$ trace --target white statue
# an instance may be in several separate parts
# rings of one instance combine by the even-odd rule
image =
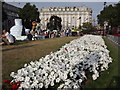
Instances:
[[[16,40],[22,40],[26,39],[27,36],[22,36],[23,25],[22,24],[22,19],[15,19],[15,25],[10,29],[10,33],[14,36],[15,36]]]

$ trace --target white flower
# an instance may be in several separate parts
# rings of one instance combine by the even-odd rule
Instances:
[[[52,71],[51,74],[52,76],[54,73],[54,71]]]
[[[24,64],[24,67],[27,67],[27,64]]]
[[[58,88],[57,90],[62,89],[64,86],[64,84],[61,84]]]
[[[56,81],[57,83],[60,82],[60,78],[57,78]]]
[[[10,76],[13,77],[15,76],[15,73],[13,72],[11,72]]]
[[[82,83],[83,80],[81,79],[77,80],[80,82],[78,83]]]
[[[24,77],[18,76],[17,76],[15,80],[18,81],[24,81]]]
[[[45,73],[46,78],[48,75],[48,73]]]
[[[32,60],[30,63],[33,67],[35,64]]]
[[[80,88],[79,87],[78,85],[74,84],[73,88],[76,89]]]
[[[26,82],[30,81],[30,77],[25,77],[25,82]]]
[[[44,87],[43,86],[43,83],[39,83],[38,86],[40,88]]]
[[[35,88],[34,87],[38,88],[39,86],[38,87],[38,82],[34,81],[31,85],[31,88]]]
[[[28,82],[22,82],[20,85],[19,89],[20,87],[20,90],[21,90],[21,88],[30,88],[30,83]]]
[[[63,73],[63,80],[66,80],[67,78],[67,74],[65,73]]]
[[[54,81],[53,81],[49,84],[52,86],[54,86]]]
[[[92,76],[93,80],[96,80],[97,78],[97,77],[94,73]]]

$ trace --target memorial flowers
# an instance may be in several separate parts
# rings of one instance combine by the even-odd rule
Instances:
[[[18,70],[17,73],[13,72],[12,72],[10,76],[14,78],[13,79],[11,82],[16,82],[20,81],[21,82],[19,88],[48,88],[57,84],[59,84],[58,89],[70,88],[73,89],[77,88],[81,88],[82,84],[83,81],[87,80],[87,73],[92,73],[92,77],[94,81],[95,80],[99,77],[99,71],[103,71],[107,69],[108,69],[108,64],[112,62],[112,58],[109,56],[109,52],[107,49],[107,47],[104,42],[101,36],[90,35],[86,35],[78,39],[72,41],[68,44],[65,45],[60,48],[60,50],[53,53],[54,52],[52,52],[44,57],[40,58],[40,59],[33,62],[32,60],[29,64],[25,64],[24,67]]]

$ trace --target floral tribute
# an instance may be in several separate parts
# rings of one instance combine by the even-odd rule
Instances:
[[[58,87],[56,88],[60,89],[69,88],[73,89],[77,88],[81,88],[82,84],[85,80],[87,80],[87,74],[91,73],[93,80],[96,80],[100,75],[100,73],[98,72],[108,69],[108,64],[112,62],[112,58],[109,55],[109,50],[108,52],[107,47],[104,42],[104,41],[101,36],[90,35],[86,35],[78,39],[74,40],[67,44],[61,47],[59,51],[54,52],[54,53],[52,52],[44,57],[40,58],[40,59],[33,62],[32,60],[29,64],[25,64],[24,67],[18,70],[17,73],[13,72],[9,75],[14,78],[13,79],[11,82],[16,82],[20,81],[21,82],[19,88],[48,88],[53,86],[54,87],[57,83]]]

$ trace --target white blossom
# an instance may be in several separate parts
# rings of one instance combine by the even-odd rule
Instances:
[[[39,83],[38,85],[40,89],[41,88],[43,87],[43,83]]]

